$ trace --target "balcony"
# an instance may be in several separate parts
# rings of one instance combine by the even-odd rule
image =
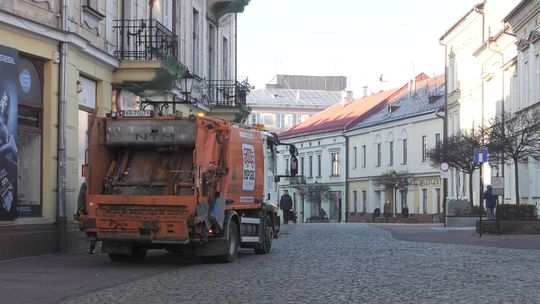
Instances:
[[[169,90],[173,88],[175,81],[183,77],[186,70],[184,65],[177,61],[178,46],[177,48],[178,39],[175,34],[155,19],[120,19],[113,22],[113,30],[116,34],[117,40],[117,49],[114,54],[117,58],[121,60],[119,68],[115,71],[113,81],[133,91],[158,90]]]
[[[241,82],[230,80],[211,80],[207,82],[207,94],[209,106],[213,109],[211,111],[213,116],[232,121],[241,122],[250,114],[250,111],[246,104],[247,95],[250,90],[250,86],[247,81]]]
[[[249,2],[251,0],[208,0],[207,4],[208,12],[208,18],[216,23],[219,23],[219,19],[225,15],[229,13],[239,13],[243,12],[244,8]]]
[[[156,20],[142,19],[123,19],[119,20],[114,20],[113,31],[117,32],[117,43],[119,50],[115,51],[115,55],[118,59],[127,60],[160,60],[162,56],[167,55],[177,58],[177,36],[171,31]]]

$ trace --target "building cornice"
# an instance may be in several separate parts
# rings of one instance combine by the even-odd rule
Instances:
[[[89,41],[74,33],[68,32],[63,32],[55,28],[38,23],[31,20],[1,11],[0,12],[0,25],[5,26],[9,29],[22,35],[46,41],[52,43],[66,42],[83,54],[99,62],[112,68],[118,68],[119,64],[119,60],[115,57],[100,49],[90,44]]]

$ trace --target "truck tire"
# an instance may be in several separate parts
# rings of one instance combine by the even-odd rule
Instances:
[[[228,227],[227,239],[226,248],[225,247],[226,254],[218,256],[200,256],[202,263],[230,263],[234,262],[237,256],[238,249],[239,245],[239,234],[236,222],[232,220],[230,220]]]
[[[239,237],[237,225],[235,221],[231,220],[229,223],[227,241],[226,255],[216,257],[218,262],[227,263],[232,263],[236,259],[239,245]]]
[[[262,242],[256,245],[254,249],[256,254],[266,254],[270,252],[272,243],[273,235],[274,233],[272,227],[271,217],[268,215],[266,215],[264,220],[262,221],[262,225],[261,229],[263,230]]]
[[[109,253],[108,255],[110,260],[114,262],[127,262],[140,261],[144,259],[146,255],[147,251],[148,250],[138,248],[134,248],[132,254],[130,255],[123,254]]]

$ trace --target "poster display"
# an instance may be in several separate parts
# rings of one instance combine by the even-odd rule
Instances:
[[[18,54],[17,50],[0,45],[0,86],[0,220],[14,220],[17,216],[17,151],[16,138],[17,134],[18,88],[18,68],[17,66]]]

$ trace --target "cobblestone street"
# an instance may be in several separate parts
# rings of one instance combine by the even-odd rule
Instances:
[[[187,264],[174,270],[72,299],[64,303],[538,303],[540,299],[540,251],[451,244],[424,243],[394,240],[388,231],[362,224],[304,224],[289,226],[284,234],[274,242],[272,252],[268,255],[256,255],[244,250],[235,264]]]

